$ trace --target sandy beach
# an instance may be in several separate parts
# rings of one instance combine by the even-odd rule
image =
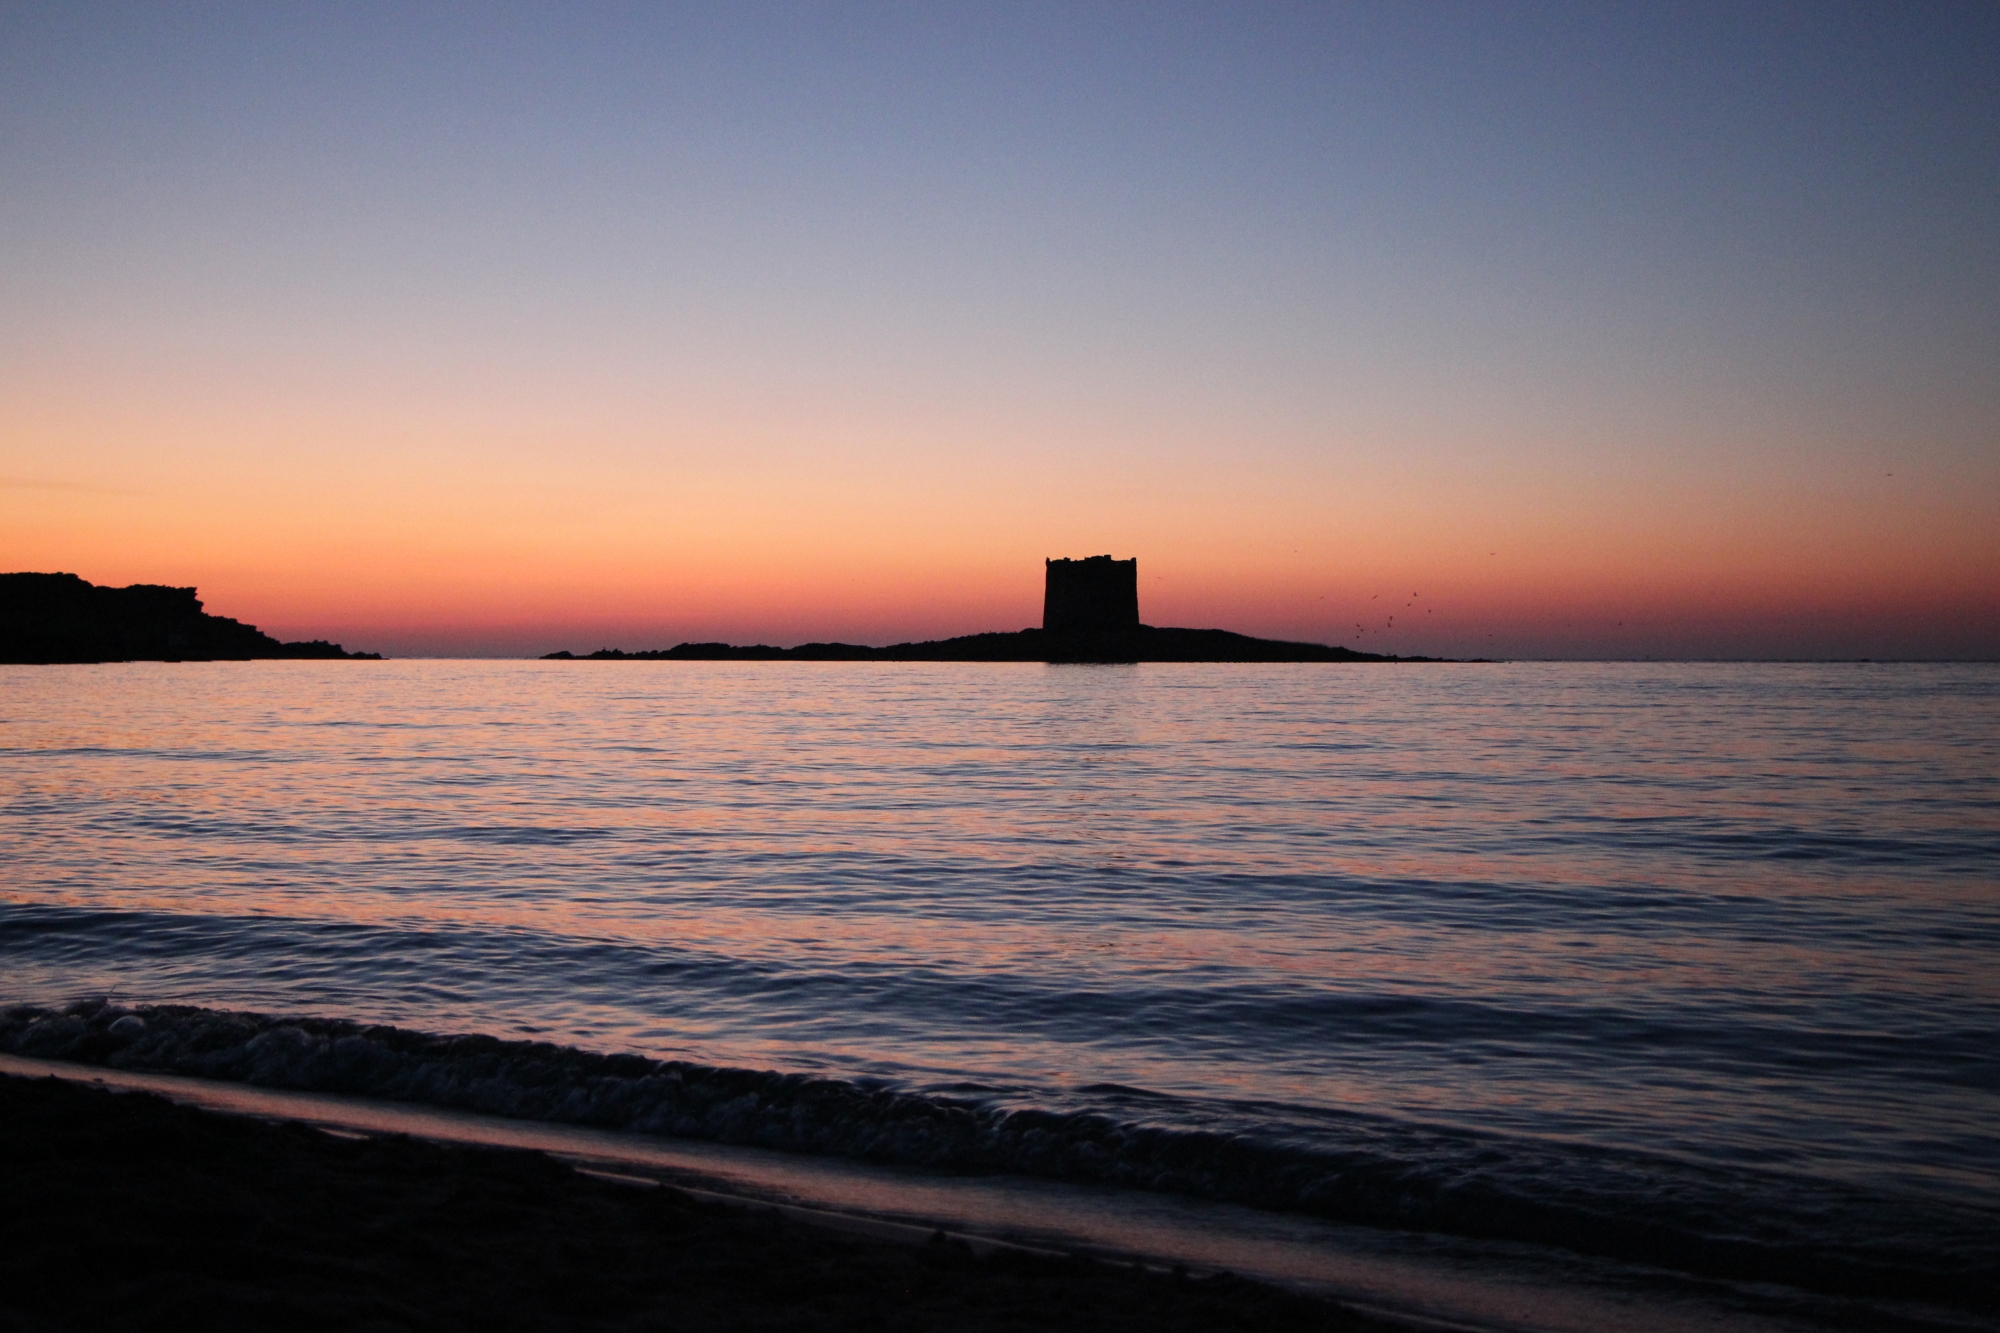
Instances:
[[[671,1188],[639,1188],[591,1177],[541,1153],[442,1145],[399,1136],[350,1139],[307,1126],[216,1114],[137,1092],[117,1093],[64,1080],[0,1077],[0,1165],[9,1184],[0,1237],[0,1326],[9,1329],[688,1329],[1156,1329],[1365,1330],[1391,1327],[1333,1305],[1225,1275],[1196,1278],[1002,1250],[979,1258],[959,1242],[901,1245],[839,1235],[758,1211],[700,1201]]]

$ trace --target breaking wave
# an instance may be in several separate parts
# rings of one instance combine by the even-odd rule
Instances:
[[[337,1019],[281,1017],[171,1005],[129,1007],[95,999],[58,1007],[19,1006],[0,1012],[0,1049],[13,1054],[315,1092],[356,1095],[518,1118],[852,1158],[958,1173],[1000,1173],[1176,1192],[1372,1226],[1542,1245],[1733,1281],[1778,1282],[1819,1293],[1985,1306],[2000,1292],[2000,1245],[1981,1213],[1773,1172],[1723,1170],[1656,1155],[1422,1126],[1359,1115],[1343,1117],[1335,1147],[1287,1142],[1285,1136],[1148,1123],[1148,1106],[1173,1099],[1115,1086],[1088,1089],[1099,1109],[1065,1110],[1013,1105],[981,1089],[912,1091],[877,1082],[713,1066],[474,1035],[434,1035]]]

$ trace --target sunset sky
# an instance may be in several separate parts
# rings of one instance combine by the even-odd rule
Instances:
[[[1144,619],[1399,652],[1569,657],[2000,657],[2000,5],[1805,4],[835,5],[0,5],[0,568],[199,587],[210,609],[278,633],[405,655],[515,655],[696,640],[887,642],[1037,624],[1045,556],[1137,556]]]

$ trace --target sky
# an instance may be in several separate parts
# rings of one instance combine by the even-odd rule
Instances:
[[[403,655],[511,656],[704,640],[889,642],[1038,624],[1045,557],[1137,557],[1143,619],[1402,653],[1567,658],[2000,658],[2000,5],[1980,4],[636,4],[64,4],[0,4],[0,567],[199,588],[208,608],[275,632]]]

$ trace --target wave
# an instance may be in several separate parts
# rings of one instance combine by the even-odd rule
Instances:
[[[1021,972],[968,975],[945,968],[851,961],[840,967],[802,968],[700,948],[565,935],[494,924],[410,925],[251,914],[175,913],[93,907],[9,905],[0,915],[0,954],[49,978],[102,974],[109,959],[150,970],[138,993],[172,984],[175,970],[195,959],[206,979],[313,981],[323,1005],[389,1013],[441,991],[532,1003],[545,1015],[552,996],[584,1008],[632,1003],[755,1006],[767,1033],[781,1025],[805,1036],[828,1030],[826,1014],[903,1031],[935,1014],[978,1014],[985,1029],[1069,1044],[1113,1037],[1126,1050],[1168,1045],[1212,1059],[1233,1059],[1249,1043],[1316,1069],[1338,1053],[1378,1052],[1389,1056],[1449,1040],[1457,1052],[1514,1068],[1555,1059],[1611,1070],[1638,1052],[1670,1052],[1676,1076],[1724,1083],[1789,1074],[1817,1079],[1889,1075],[1929,1090],[2000,1091],[2000,1071],[1985,1014],[1934,1007],[1899,1012],[1894,1033],[1838,1014],[1743,1013],[1690,996],[1674,1004],[1592,1003],[1587,998],[1432,994],[1392,991],[1312,992],[1254,977],[1139,982],[1116,976],[1084,988]],[[1627,1062],[1623,1077],[1639,1077],[1647,1069]]]
[[[345,1021],[89,1000],[57,1008],[18,1006],[0,1012],[0,1049],[14,1054],[292,1089],[376,1097],[511,1117],[854,1158],[960,1173],[1000,1173],[1170,1191],[1372,1226],[1541,1245],[1733,1281],[1776,1282],[1823,1294],[1913,1300],[1985,1309],[2000,1295],[2000,1230],[1984,1212],[1774,1172],[1706,1167],[1664,1157],[1534,1139],[1469,1133],[1363,1116],[1344,1117],[1337,1145],[1288,1143],[1286,1135],[1147,1123],[1146,1113],[1161,1095],[1110,1087],[1085,1090],[1113,1112],[1009,1105],[982,1089],[911,1091],[872,1081],[723,1067],[472,1035],[437,1035]]]

